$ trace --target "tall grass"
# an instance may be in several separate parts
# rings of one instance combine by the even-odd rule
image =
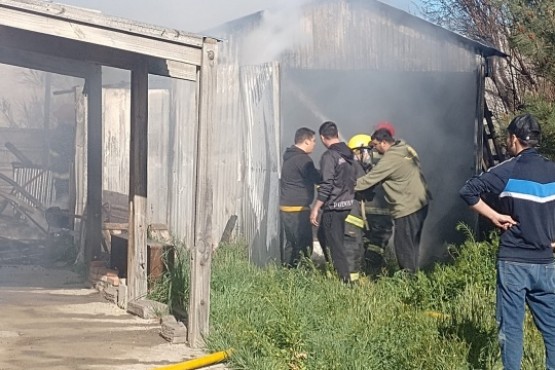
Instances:
[[[260,269],[249,263],[245,247],[241,244],[220,246],[213,259],[211,306],[211,332],[206,342],[210,350],[234,349],[229,367],[235,369],[301,370],[308,369],[393,369],[400,370],[431,369],[499,369],[500,365],[495,322],[495,255],[498,241],[495,234],[490,242],[476,242],[469,233],[467,241],[461,246],[449,248],[455,257],[453,264],[437,266],[433,271],[409,276],[399,274],[374,281],[363,279],[359,284],[347,285],[309,265],[291,270],[275,266]],[[544,357],[542,339],[533,326],[531,319],[527,315],[525,356],[523,370],[542,369]],[[179,305],[186,307],[187,295]]]

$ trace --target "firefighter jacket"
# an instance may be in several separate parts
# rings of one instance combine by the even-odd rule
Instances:
[[[385,200],[390,206],[392,217],[395,219],[409,215],[421,209],[426,206],[431,198],[426,181],[421,171],[418,155],[415,150],[403,141],[396,141],[383,155],[379,162],[364,176],[358,179],[355,190],[360,191],[373,187],[381,183],[385,193]]]
[[[536,149],[529,148],[522,151],[515,157],[498,164],[479,176],[471,178],[459,191],[460,196],[469,205],[475,205],[479,200],[481,194],[488,193],[497,195],[498,199],[497,211],[511,216],[517,223],[504,232],[501,236],[498,259],[508,261],[540,264],[552,262],[553,258],[551,243],[555,242],[555,164],[539,154]]]
[[[354,186],[356,182],[355,170],[353,165],[354,159],[353,155],[351,151],[343,141],[330,146],[322,155],[320,162],[320,168],[322,179],[318,187],[318,192],[317,199],[323,202],[323,210],[350,210],[353,204],[354,198]]]
[[[385,192],[381,183],[365,191],[370,196],[364,197],[364,203],[365,213],[369,215],[391,215],[391,210],[389,205],[385,199]],[[362,176],[378,163],[382,156],[378,152],[372,153],[372,164],[370,167]]]
[[[365,228],[365,226],[361,202],[356,195],[351,208],[350,214],[347,216],[346,223],[345,234],[348,235],[359,232]],[[364,169],[358,161],[354,161],[353,164],[354,169],[356,178],[363,176],[365,173]]]
[[[295,146],[291,146],[284,151],[282,169],[280,183],[280,206],[287,208],[288,207],[309,207],[314,199],[315,186],[320,180],[320,174],[316,169],[310,156],[301,149]]]

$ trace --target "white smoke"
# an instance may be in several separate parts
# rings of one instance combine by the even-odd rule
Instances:
[[[242,42],[243,48],[240,53],[241,65],[254,65],[276,60],[285,51],[301,47],[309,41],[309,35],[302,29],[303,21],[302,6],[309,1],[305,0],[301,1],[296,1],[291,1],[281,2],[278,9],[266,10],[262,12],[262,20],[258,28],[252,31]]]

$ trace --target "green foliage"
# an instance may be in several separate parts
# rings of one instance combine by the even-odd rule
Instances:
[[[525,110],[537,117],[542,125],[542,142],[540,148],[540,152],[552,160],[555,160],[555,103],[540,97],[528,96],[526,99],[527,103]]]
[[[248,262],[244,247],[228,246],[218,249],[213,261],[211,329],[208,345],[211,350],[234,349],[230,367],[236,369],[491,369],[499,365],[494,314],[494,298],[496,235],[491,242],[478,243],[470,237],[463,246],[451,248],[456,258],[452,265],[439,267],[427,274],[420,273],[413,277],[400,274],[375,281],[363,280],[360,284],[346,285],[311,266],[294,269],[284,269],[274,265],[261,270]],[[533,354],[535,363],[543,359]]]
[[[497,89],[488,89],[488,100],[493,100],[495,105],[502,101],[504,109],[498,109],[496,118],[500,124],[508,124],[508,120],[515,115],[529,111],[539,117],[543,130],[543,143],[540,149],[543,154],[555,160],[555,111],[553,105],[555,98],[555,1],[545,0],[422,0],[423,5],[421,10],[425,17],[435,23],[464,35],[470,38],[484,42],[508,54],[506,59],[494,58],[492,65],[495,69],[490,80]]]
[[[450,247],[454,262],[448,265],[437,265],[432,271],[413,275],[398,274],[373,281],[365,279],[353,285],[342,284],[337,277],[321,271],[309,263],[296,269],[287,269],[273,265],[260,269],[249,262],[246,246],[240,244],[220,246],[213,258],[211,292],[211,332],[207,340],[208,350],[215,351],[233,349],[228,367],[234,369],[281,370],[364,370],[368,369],[425,370],[500,369],[500,364],[495,317],[495,257],[499,240],[496,232],[485,242],[477,242],[468,228],[462,224],[458,228],[468,236],[465,244]],[[544,355],[541,337],[535,328],[531,316],[527,315],[525,326],[525,352],[523,370],[543,368]],[[164,301],[172,301],[171,296],[183,305],[187,300],[188,269],[184,266],[186,258],[168,268],[180,267],[178,272],[169,272],[166,278],[179,278],[179,283],[164,282],[157,292]],[[183,294],[173,291],[179,286]]]
[[[514,48],[524,55],[533,67],[534,73],[548,80],[552,83],[555,82],[555,3],[551,1],[510,0],[512,1],[506,1],[506,7],[511,17],[510,22],[507,22],[511,29],[509,40]]]
[[[190,280],[190,253],[183,244],[177,244],[174,248],[166,251],[163,257],[165,268],[165,272],[160,281],[155,284],[149,293],[149,298],[161,302],[168,304],[171,312],[176,309],[184,310],[188,308]]]

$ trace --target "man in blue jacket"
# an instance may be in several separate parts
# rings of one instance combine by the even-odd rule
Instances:
[[[555,239],[555,164],[539,154],[536,149],[541,140],[541,129],[537,119],[528,113],[514,118],[508,125],[507,150],[514,157],[491,168],[486,172],[467,181],[460,191],[461,198],[474,210],[488,219],[502,231],[497,261],[497,299],[496,316],[498,324],[502,360],[505,370],[520,369],[523,352],[523,326],[526,303],[532,313],[536,325],[543,336],[546,350],[547,369],[555,369],[555,265],[553,261],[553,243]],[[499,203],[495,210],[479,197],[485,193],[492,193],[498,197]]]

